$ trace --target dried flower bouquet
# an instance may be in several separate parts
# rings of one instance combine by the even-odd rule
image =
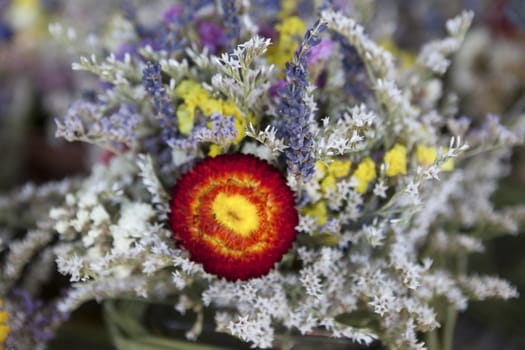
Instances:
[[[226,307],[215,315],[217,331],[227,332],[259,348],[271,348],[277,326],[305,335],[321,331],[366,345],[378,340],[391,349],[450,349],[456,313],[466,309],[469,300],[517,297],[517,290],[501,278],[466,273],[468,255],[483,252],[483,241],[501,233],[516,233],[525,216],[524,205],[495,210],[490,200],[499,179],[507,173],[511,146],[523,140],[523,118],[516,118],[512,128],[502,125],[498,116],[489,115],[483,125],[472,125],[468,117],[459,117],[452,92],[444,90],[441,79],[462,42],[474,16],[467,11],[446,22],[447,37],[425,44],[414,62],[407,66],[369,36],[359,22],[367,16],[352,2],[325,1],[320,7],[307,1],[184,1],[158,14],[159,23],[144,23],[134,8],[114,19],[104,34],[91,41],[93,54],[82,58],[72,68],[97,75],[100,84],[56,121],[57,135],[71,141],[83,141],[105,149],[89,175],[40,186],[28,185],[0,199],[0,255],[2,259],[0,292],[4,301],[0,322],[0,341],[18,349],[41,348],[68,315],[86,301],[133,297],[170,301],[179,311]],[[70,278],[68,291],[45,304],[33,298],[55,269]],[[67,29],[54,24],[50,31],[60,41],[68,42]],[[198,340],[198,324],[186,337]]]

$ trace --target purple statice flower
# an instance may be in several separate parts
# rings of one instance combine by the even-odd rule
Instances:
[[[226,36],[229,41],[230,46],[232,47],[239,41],[241,28],[240,23],[237,7],[234,0],[221,0],[221,4],[223,12],[225,27],[226,25]]]
[[[75,141],[78,136],[85,132],[85,127],[81,116],[87,116],[89,119],[98,113],[95,103],[80,100],[72,104],[68,109],[63,119],[54,118],[54,120],[57,127],[55,137],[62,137],[69,141]]]
[[[223,28],[214,23],[203,21],[199,21],[197,24],[197,32],[199,35],[202,45],[207,48],[210,54],[215,54],[220,47],[227,45],[228,40],[225,32]]]
[[[211,117],[211,127],[212,138],[218,141],[218,143],[225,142],[232,142],[237,136],[237,130],[235,127],[234,119],[233,115],[229,116],[223,116],[218,113],[214,113]]]
[[[148,61],[143,71],[143,84],[149,96],[154,109],[158,117],[159,123],[162,129],[161,133],[162,137],[165,142],[177,136],[177,123],[175,114],[176,112],[175,107],[167,95],[162,82],[161,71],[161,65],[157,62],[155,63]]]
[[[69,318],[69,314],[60,312],[52,305],[45,307],[42,300],[33,298],[26,290],[20,289],[14,289],[12,293],[12,298],[17,305],[16,313],[13,313],[14,322],[11,323],[14,325],[12,332],[29,336],[34,342],[46,342],[52,339],[58,326]],[[10,344],[9,337],[6,344],[8,348],[17,344]]]
[[[165,11],[164,12],[162,16],[164,25],[168,26],[175,22],[179,21],[183,11],[183,8],[179,5],[173,5]]]
[[[315,160],[313,156],[313,135],[310,129],[310,112],[307,107],[305,101],[306,93],[308,85],[307,76],[307,58],[309,49],[316,45],[320,42],[319,34],[326,28],[326,24],[317,21],[313,28],[307,31],[302,44],[296,52],[293,58],[292,62],[287,62],[285,71],[286,79],[286,83],[280,92],[280,100],[278,108],[280,114],[284,117],[283,124],[279,131],[282,138],[289,140],[288,148],[285,151],[285,155],[289,173],[308,181],[315,172]]]
[[[135,131],[142,118],[142,116],[136,112],[136,108],[127,104],[120,105],[119,109],[107,115],[103,114],[104,106],[96,102],[92,102],[80,100],[70,106],[66,114],[62,120],[55,120],[57,126],[56,137],[63,137],[69,141],[73,141],[81,139],[86,140],[92,140],[93,143],[97,143],[103,140],[117,150],[123,150],[131,145],[134,141],[136,137]]]
[[[114,113],[107,117],[103,117],[100,122],[103,131],[110,139],[115,140],[117,148],[122,148],[124,144],[130,146],[136,138],[136,133],[135,131],[138,125],[142,120],[142,116],[136,112],[136,108],[134,106],[127,104],[121,104],[118,110]]]
[[[309,65],[314,64],[320,61],[324,61],[328,59],[332,54],[334,47],[334,42],[328,39],[322,39],[318,45],[314,46],[310,49],[308,53],[307,62]]]
[[[238,132],[235,126],[235,120],[233,116],[224,116],[218,113],[214,113],[210,118],[212,122],[208,125],[209,120],[199,120],[193,128],[190,135],[184,138],[171,139],[169,144],[171,148],[192,151],[193,151],[199,147],[199,143],[206,142],[211,142],[222,145],[232,143],[237,136]]]

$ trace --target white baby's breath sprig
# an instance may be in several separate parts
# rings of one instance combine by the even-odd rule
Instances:
[[[446,26],[448,32],[450,36],[444,39],[430,42],[430,43],[424,45],[418,57],[418,64],[425,69],[437,75],[443,75],[447,70],[450,64],[449,57],[460,49],[466,33],[471,24],[473,17],[473,11],[465,11],[456,17],[447,21]]]
[[[169,210],[168,206],[168,202],[169,197],[160,181],[156,175],[151,156],[146,154],[142,154],[138,156],[138,160],[137,164],[140,170],[139,174],[141,177],[144,185],[152,196],[152,202],[156,205],[156,209],[165,215]]]
[[[271,150],[274,155],[277,155],[283,152],[288,147],[285,142],[285,141],[277,137],[277,130],[273,126],[269,125],[263,130],[256,131],[254,126],[251,122],[248,128],[246,131],[246,135],[253,138],[261,143],[265,145]]]
[[[257,35],[246,42],[239,45],[234,49],[232,53],[224,53],[219,57],[215,57],[213,62],[221,73],[217,74],[212,77],[212,87],[223,93],[235,102],[245,112],[251,110],[259,113],[261,107],[262,97],[268,89],[273,66],[262,65],[259,59],[266,51],[271,42],[270,39],[263,39]]]
[[[345,36],[348,41],[356,48],[361,58],[366,64],[371,75],[377,79],[384,79],[389,77],[395,71],[393,62],[393,58],[391,54],[373,41],[365,34],[363,26],[357,23],[352,19],[339,12],[331,10],[323,10],[321,13],[321,19],[325,21],[329,28]]]

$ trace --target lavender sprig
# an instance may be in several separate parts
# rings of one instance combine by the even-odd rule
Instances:
[[[162,67],[160,63],[156,62],[155,63],[148,61],[143,71],[143,84],[149,96],[154,109],[157,115],[162,131],[161,130],[162,139],[166,142],[171,139],[175,138],[177,134],[177,130],[175,112],[176,112],[175,107],[171,102],[162,83],[161,72]]]
[[[286,83],[280,91],[281,95],[278,109],[280,114],[285,118],[280,137],[289,140],[289,147],[284,151],[286,158],[288,171],[297,177],[301,177],[307,182],[315,172],[315,159],[313,155],[313,134],[309,127],[310,119],[310,113],[305,100],[308,86],[307,73],[307,62],[308,50],[320,42],[319,34],[326,28],[326,24],[318,20],[312,28],[306,32],[303,42],[296,52],[291,62],[287,62],[285,71],[286,77]]]
[[[221,5],[224,15],[224,23],[226,27],[226,35],[229,42],[230,48],[232,48],[236,45],[234,44],[239,42],[241,28],[238,13],[238,9],[235,3],[235,0],[221,0]]]

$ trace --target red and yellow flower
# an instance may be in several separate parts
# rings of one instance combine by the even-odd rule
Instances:
[[[4,344],[6,340],[9,333],[10,328],[7,324],[8,320],[8,315],[7,311],[3,310],[2,311],[3,301],[4,300],[0,299],[0,350],[4,350]]]
[[[199,163],[179,180],[172,191],[170,222],[175,237],[190,254],[193,260],[202,264],[205,271],[230,280],[244,280],[262,276],[268,273],[291,247],[296,235],[295,227],[298,223],[298,215],[294,203],[294,194],[279,171],[267,162],[250,155],[230,154],[205,159]]]

